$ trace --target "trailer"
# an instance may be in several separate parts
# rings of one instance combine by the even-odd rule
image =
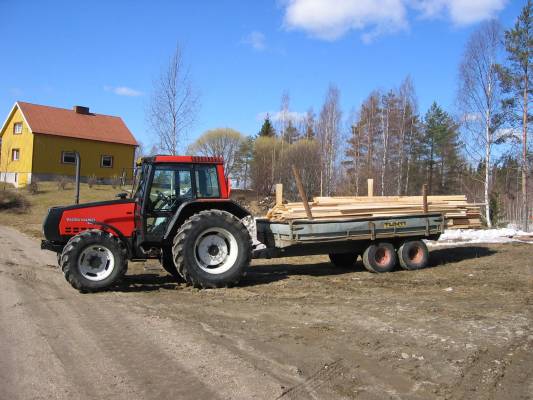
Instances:
[[[120,193],[117,200],[50,208],[43,224],[44,239],[40,247],[57,253],[59,265],[69,283],[81,292],[98,291],[117,283],[127,271],[128,262],[159,259],[164,269],[177,279],[199,288],[212,288],[232,286],[241,280],[252,258],[270,258],[320,254],[328,254],[332,263],[340,267],[351,267],[361,255],[365,267],[372,272],[389,272],[399,266],[405,269],[418,269],[427,266],[429,254],[423,239],[436,240],[444,229],[444,216],[439,213],[426,213],[380,217],[332,219],[328,220],[299,219],[283,222],[263,218],[254,220],[250,230],[244,220],[252,218],[250,213],[229,198],[229,184],[224,174],[222,159],[214,157],[170,156],[157,156],[142,159],[131,195]],[[252,240],[254,235],[250,231],[256,231],[256,242]]]

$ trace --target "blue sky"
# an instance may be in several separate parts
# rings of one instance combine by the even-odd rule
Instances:
[[[257,133],[262,122],[259,115],[279,109],[282,92],[289,91],[292,111],[304,112],[311,106],[319,112],[328,84],[333,83],[340,87],[344,116],[375,88],[386,89],[397,86],[406,75],[411,75],[416,87],[420,108],[423,113],[434,100],[453,113],[457,76],[457,67],[468,35],[485,19],[497,16],[506,28],[511,25],[525,2],[514,0],[268,0],[154,1],[28,1],[0,0],[0,53],[2,57],[0,80],[0,112],[6,115],[16,100],[69,108],[76,104],[89,106],[94,112],[121,116],[137,138],[147,145],[157,140],[151,135],[145,116],[153,81],[167,62],[177,42],[183,46],[186,60],[201,98],[201,108],[195,125],[187,137],[192,140],[207,129],[228,126],[248,135]]]

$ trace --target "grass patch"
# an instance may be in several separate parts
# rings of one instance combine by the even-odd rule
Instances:
[[[49,208],[53,206],[62,206],[74,204],[75,191],[73,185],[69,185],[63,190],[58,190],[58,186],[57,182],[44,182],[40,181],[37,193],[29,195],[27,189],[12,189],[0,190],[0,224],[14,227],[19,230],[31,236],[39,238],[42,236],[42,222]],[[109,200],[116,199],[115,194],[131,189],[130,187],[120,188],[113,188],[109,185],[95,185],[91,188],[83,182],[80,186],[80,203]]]

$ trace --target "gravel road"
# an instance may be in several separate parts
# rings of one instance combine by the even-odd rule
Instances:
[[[39,250],[38,242],[8,227],[0,226],[0,399],[442,399],[531,399],[533,391],[533,331],[532,327],[533,247],[525,243],[432,250],[432,269],[374,275],[362,270],[349,271],[332,267],[324,257],[255,261],[242,285],[238,288],[200,291],[177,284],[155,264],[131,264],[126,281],[109,291],[82,295],[69,286],[56,266],[55,254]]]

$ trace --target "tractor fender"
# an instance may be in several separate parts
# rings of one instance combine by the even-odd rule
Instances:
[[[225,211],[240,219],[251,215],[251,213],[234,201],[229,199],[197,199],[184,202],[179,206],[167,227],[163,240],[166,242],[172,242],[174,235],[182,224],[191,216],[201,211],[215,209]]]

